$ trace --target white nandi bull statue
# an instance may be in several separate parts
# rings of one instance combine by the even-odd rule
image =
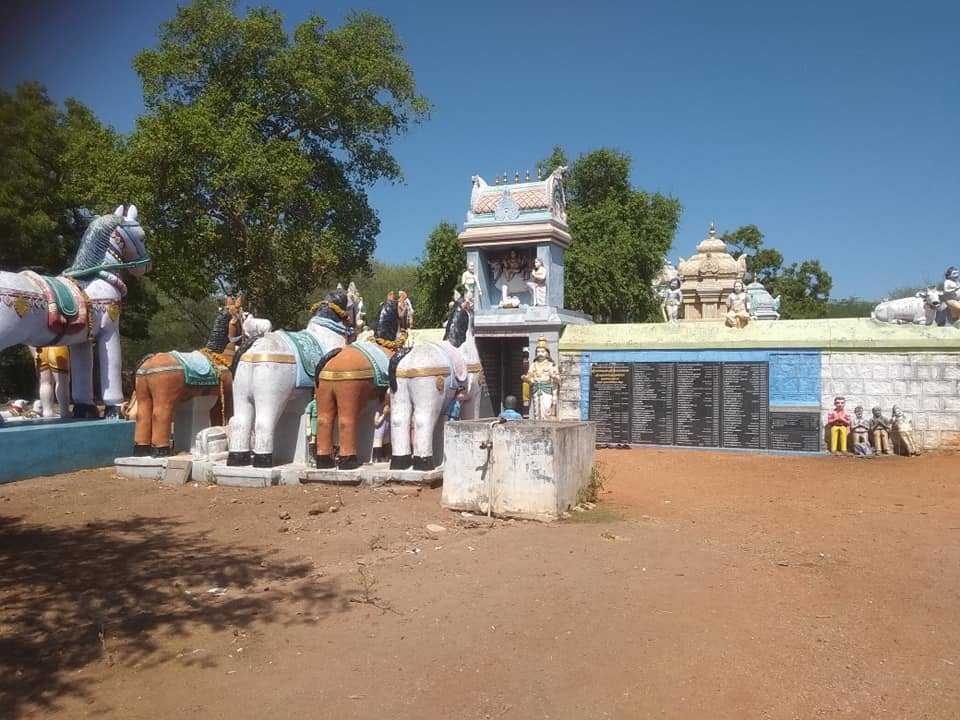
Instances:
[[[871,314],[871,318],[877,321],[892,324],[908,324],[929,325],[933,324],[941,304],[940,292],[934,288],[929,288],[923,291],[917,292],[915,296],[884,301],[878,304]]]
[[[68,345],[71,349],[73,413],[75,417],[99,418],[99,411],[94,403],[92,370],[93,358],[92,341],[97,343],[103,399],[107,417],[119,418],[122,393],[119,324],[121,303],[128,289],[119,275],[123,269],[136,276],[146,274],[152,266],[144,243],[144,232],[137,219],[137,208],[131,205],[125,214],[122,205],[114,213],[95,217],[84,232],[73,264],[57,278],[41,276],[28,271],[17,273],[0,271],[0,350],[22,343],[34,346]]]

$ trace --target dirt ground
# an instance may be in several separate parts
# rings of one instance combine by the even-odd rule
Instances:
[[[103,469],[0,485],[0,717],[7,718],[437,718],[960,718],[960,456],[862,459],[640,449],[598,451],[606,482],[598,507],[554,524],[467,518],[439,507],[440,490],[301,488],[240,489],[122,480]]]

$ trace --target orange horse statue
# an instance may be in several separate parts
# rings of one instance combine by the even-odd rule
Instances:
[[[146,356],[137,367],[135,375],[136,419],[134,456],[167,457],[170,453],[170,434],[174,415],[178,406],[185,401],[195,397],[217,395],[217,399],[210,413],[210,422],[213,426],[226,424],[232,414],[232,384],[231,363],[236,344],[242,337],[242,300],[228,297],[213,324],[205,348],[191,353],[165,352]]]
[[[373,401],[382,398],[387,389],[389,360],[397,349],[403,346],[407,334],[401,325],[397,301],[388,299],[380,307],[373,342],[355,342],[321,360],[317,367],[315,394],[317,413],[316,452],[316,467],[321,468],[332,468],[336,465],[341,471],[359,468],[357,434],[358,421],[364,408]],[[339,460],[335,463],[333,437],[335,421],[339,435]]]

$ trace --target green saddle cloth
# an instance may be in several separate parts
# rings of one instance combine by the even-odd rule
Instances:
[[[194,351],[187,353],[171,351],[171,355],[180,363],[183,368],[185,384],[189,386],[213,386],[219,384],[219,376],[209,359],[199,351]]]
[[[70,319],[75,318],[79,312],[79,307],[70,286],[55,277],[47,276],[40,276],[53,294],[58,310],[65,318]]]
[[[298,359],[296,377],[296,388],[313,387],[316,366],[327,352],[313,334],[308,331],[291,331],[279,330],[279,335],[285,339]]]

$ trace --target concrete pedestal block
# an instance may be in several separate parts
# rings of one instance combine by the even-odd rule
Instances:
[[[444,475],[444,468],[439,468],[429,471],[405,470],[391,470],[388,463],[383,464],[367,465],[360,468],[360,473],[364,484],[370,486],[378,486],[393,483],[437,487],[442,483]]]
[[[158,480],[163,476],[169,458],[159,458],[130,456],[114,458],[114,467],[117,475],[124,478]]]
[[[304,483],[316,483],[336,485],[350,485],[354,486],[359,485],[363,482],[359,469],[353,470],[320,469],[305,467],[299,474],[300,481]]]
[[[191,398],[179,405],[175,411],[174,420],[174,439],[173,452],[179,452],[187,451],[192,448],[199,432],[210,427],[210,412],[219,397],[218,394]]]
[[[489,508],[497,516],[550,521],[557,519],[577,503],[579,493],[589,482],[595,462],[596,426],[593,422],[561,421],[557,422],[513,421],[492,426],[489,420],[447,423],[445,438],[445,461],[441,504],[446,508],[486,514]]]
[[[225,486],[240,487],[267,487],[279,484],[281,471],[279,467],[263,468],[257,468],[250,466],[241,466],[237,467],[224,465],[212,465],[209,469],[209,473],[216,484]]]
[[[192,469],[192,460],[188,457],[172,457],[167,459],[166,467],[164,470],[160,479],[162,483],[170,485],[184,485],[190,480]]]

